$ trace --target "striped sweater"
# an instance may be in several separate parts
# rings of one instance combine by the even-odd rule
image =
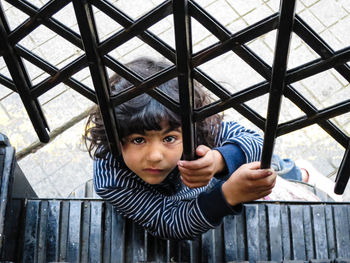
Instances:
[[[154,236],[170,239],[191,239],[198,235],[218,226],[225,215],[241,213],[241,205],[233,207],[228,205],[223,195],[221,188],[224,180],[222,175],[214,177],[207,186],[198,188],[189,188],[182,184],[177,167],[173,170],[161,184],[152,185],[145,182],[125,166],[121,157],[116,158],[109,154],[104,159],[94,158],[94,186],[97,194],[112,204],[119,213],[139,224]],[[251,130],[246,129],[235,122],[224,122],[216,139],[216,150],[220,151],[224,158],[227,168],[226,174],[230,175],[242,164],[246,162],[259,161],[261,153],[263,140],[258,134]]]

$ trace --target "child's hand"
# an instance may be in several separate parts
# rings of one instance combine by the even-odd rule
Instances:
[[[190,161],[180,160],[178,163],[179,170],[181,174],[182,179],[185,185],[192,188],[199,187],[207,185],[213,176],[217,173],[222,171],[225,167],[225,162],[220,152],[215,150],[211,150],[208,146],[201,145],[196,148],[196,153],[200,158],[196,160]]]
[[[226,182],[222,186],[222,190],[227,202],[232,206],[236,205],[239,203],[251,201],[264,197],[270,194],[275,184],[276,179],[277,175],[272,169],[260,169],[260,162],[254,162],[252,163],[244,164],[234,172]]]

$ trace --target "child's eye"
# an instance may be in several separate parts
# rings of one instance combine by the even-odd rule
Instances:
[[[163,139],[164,141],[164,142],[168,143],[172,143],[176,141],[176,137],[174,136],[167,136]]]
[[[133,138],[131,141],[132,143],[137,144],[141,144],[145,142],[145,139],[141,137],[136,137],[138,138]]]

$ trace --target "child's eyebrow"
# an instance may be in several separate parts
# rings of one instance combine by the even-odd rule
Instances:
[[[181,132],[181,127],[174,128],[170,127],[164,131],[163,134],[170,133],[168,132],[174,131]]]

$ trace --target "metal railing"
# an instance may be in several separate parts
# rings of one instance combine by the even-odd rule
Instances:
[[[274,145],[275,138],[316,123],[346,149],[336,180],[335,193],[342,194],[350,177],[350,138],[329,119],[350,112],[350,99],[346,100],[319,110],[293,87],[293,83],[333,68],[346,80],[350,82],[350,68],[347,63],[350,59],[350,46],[337,51],[333,50],[312,28],[295,13],[295,0],[281,0],[280,11],[233,34],[193,0],[165,1],[135,21],[107,0],[52,0],[40,8],[25,0],[5,0],[30,17],[14,29],[10,30],[5,13],[1,6],[0,15],[0,54],[5,62],[12,79],[0,74],[0,84],[18,93],[39,138],[43,143],[50,140],[47,122],[37,98],[60,83],[64,83],[93,102],[98,103],[101,110],[110,146],[114,154],[120,153],[116,121],[112,109],[114,105],[122,103],[146,92],[172,110],[181,110],[182,124],[184,139],[184,157],[189,160],[195,157],[194,150],[195,122],[227,109],[233,108],[265,132],[262,159],[262,167],[269,167]],[[266,80],[234,93],[230,92],[200,69],[199,66],[231,50]],[[18,43],[42,24],[72,44],[86,52],[60,70]],[[138,37],[174,64],[170,67],[150,77],[143,79],[114,58],[108,53],[135,37]],[[321,57],[287,71],[287,64],[290,41],[292,32],[297,35]],[[247,46],[247,42],[274,30],[277,31],[273,65],[269,65]],[[192,52],[191,19],[195,19],[218,39],[218,42],[195,53]],[[93,10],[94,6],[124,28],[101,42],[98,37]],[[148,29],[169,15],[174,15],[175,50]],[[192,100],[194,78],[217,96],[219,100],[200,108],[194,108]],[[278,123],[282,96],[286,97],[306,114],[302,117],[287,122]],[[113,96],[110,93],[106,68],[110,69],[126,79],[133,85],[128,90]],[[74,31],[52,16],[69,4],[73,4],[80,34]],[[177,76],[180,88],[178,103],[154,87]],[[269,93],[268,111],[266,119],[244,103],[260,96]],[[49,77],[37,84],[33,85],[22,60],[26,60],[48,73]],[[72,75],[87,67],[89,68],[94,86],[94,91],[75,79]]]

